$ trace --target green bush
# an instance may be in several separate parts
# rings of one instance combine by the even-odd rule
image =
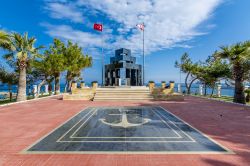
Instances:
[[[249,102],[250,100],[250,89],[246,89],[245,92],[247,94],[246,98],[246,102]]]
[[[250,94],[250,89],[246,89],[244,92],[247,94]]]

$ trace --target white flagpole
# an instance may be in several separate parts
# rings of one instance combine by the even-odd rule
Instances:
[[[102,27],[102,86],[104,86],[104,49],[103,48],[104,42],[103,39],[104,41],[103,36],[103,30],[104,30],[103,26],[103,22],[101,23]]]
[[[143,22],[143,85],[144,87],[145,79],[145,68],[144,70],[145,66],[145,61],[144,48],[144,33],[145,27]]]
[[[103,46],[102,47],[102,86],[104,86],[104,59]]]

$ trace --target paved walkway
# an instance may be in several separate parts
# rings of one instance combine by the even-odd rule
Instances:
[[[64,101],[56,99],[46,99],[3,107],[0,107],[0,165],[61,165],[99,165],[103,166],[122,165],[143,165],[141,166],[154,165],[170,166],[175,165],[186,166],[201,165],[213,165],[246,166],[250,165],[250,108],[214,101],[191,97],[186,97],[185,102],[149,102],[145,103],[135,102],[104,102],[70,101]],[[20,154],[21,151],[83,109],[89,106],[140,106],[143,105],[159,105],[167,109],[207,135],[221,144],[234,151],[237,154],[224,155],[220,154],[214,155],[203,154],[187,155],[181,154],[177,155],[151,154],[136,155],[128,154],[115,155],[109,154],[54,154]]]

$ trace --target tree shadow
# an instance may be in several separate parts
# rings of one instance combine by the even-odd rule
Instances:
[[[212,166],[234,166],[236,165],[229,162],[221,161],[213,159],[204,159],[203,161]]]

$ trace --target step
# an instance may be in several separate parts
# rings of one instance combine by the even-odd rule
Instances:
[[[153,98],[150,93],[149,88],[145,87],[116,87],[112,88],[97,88],[96,93],[94,99],[94,101],[136,101],[136,100],[140,101],[147,100],[153,100]]]
[[[150,93],[150,91],[95,91],[98,93]]]
[[[150,92],[96,92],[96,94],[150,94]]]
[[[109,95],[111,96],[105,95],[96,95],[95,98],[101,97],[106,98],[116,98],[114,97],[121,98],[142,98],[153,97],[149,95],[145,95],[141,96],[143,95],[139,96],[135,96],[123,95],[124,96],[118,95]]]
[[[118,93],[114,92],[110,92],[106,93],[105,92],[101,93],[100,92],[96,92],[96,94],[101,95],[107,94],[110,95],[114,94],[119,95],[138,95],[136,94],[141,95],[146,95],[151,93],[143,92],[139,93],[135,92],[128,92],[130,93],[122,92],[116,92]]]
[[[112,93],[111,92],[113,93],[118,92],[144,92],[148,93],[151,91],[146,90],[148,91],[142,90],[144,91],[138,90],[128,90],[124,91],[120,90],[114,90],[106,91],[102,90],[102,91],[97,90],[96,92],[103,93],[101,92],[106,92],[104,93],[108,92]]]
[[[96,89],[96,91],[149,91],[149,89]]]
[[[140,98],[154,98],[151,96],[95,96],[95,98],[129,98],[133,99]]]
[[[95,98],[152,98],[152,96],[95,96]]]
[[[134,99],[124,98],[96,98],[98,99],[94,98],[94,101],[144,101],[142,100],[147,101],[153,100],[153,98],[138,98]]]

